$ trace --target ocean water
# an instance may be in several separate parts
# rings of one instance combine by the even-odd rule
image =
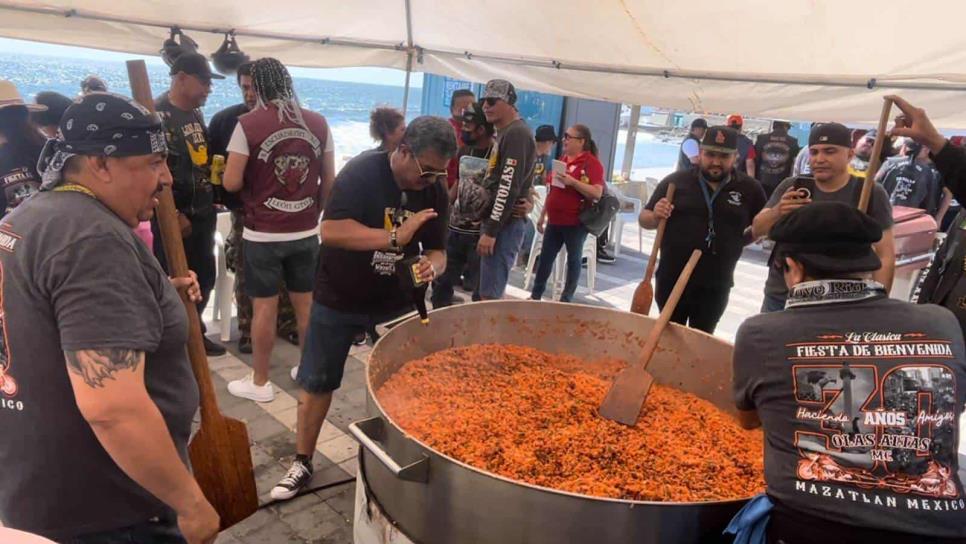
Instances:
[[[331,125],[338,163],[375,145],[368,132],[369,114],[374,107],[385,105],[401,108],[403,87],[332,81],[308,78],[294,78],[295,87],[303,106],[323,114]],[[0,54],[0,78],[12,81],[26,100],[32,101],[35,94],[42,91],[55,91],[72,98],[79,94],[81,80],[93,73],[104,79],[111,91],[126,95],[131,95],[125,64],[121,62],[109,62],[37,56]],[[203,110],[206,120],[225,107],[241,102],[241,95],[233,77],[222,80],[214,80],[211,93]],[[147,64],[153,92],[158,95],[169,87],[171,79],[164,64]],[[412,118],[419,115],[421,88],[411,88],[407,117]]]
[[[401,108],[403,87],[395,86],[343,82],[297,77],[293,82],[303,106],[323,114],[331,125],[336,151],[337,165],[375,145],[368,132],[369,114],[374,107],[385,105]],[[0,78],[12,81],[26,100],[32,101],[35,94],[42,91],[55,91],[73,98],[79,93],[81,80],[93,73],[104,79],[110,90],[121,94],[130,95],[126,68],[123,62],[113,62],[40,56],[26,54],[14,56],[8,53],[0,53]],[[645,133],[639,131],[633,161],[633,180],[650,176],[659,178],[674,167],[677,159],[678,144],[658,141]],[[203,110],[206,119],[210,119],[218,111],[242,100],[234,78],[213,81],[212,91]],[[157,95],[168,88],[170,81],[166,65],[159,64],[147,64],[153,92]],[[422,89],[412,88],[410,94],[407,118],[411,119],[419,115]],[[613,170],[619,172],[623,160],[626,131],[620,130]]]

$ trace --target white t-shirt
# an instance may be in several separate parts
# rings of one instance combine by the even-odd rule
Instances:
[[[318,229],[289,233],[268,233],[255,231],[245,227],[242,234],[242,239],[254,242],[279,242],[300,240],[318,234]],[[240,155],[249,156],[250,150],[246,134],[239,122],[235,127],[227,147],[228,153],[236,153]],[[326,143],[323,154],[334,154],[334,147],[331,129],[327,124]]]

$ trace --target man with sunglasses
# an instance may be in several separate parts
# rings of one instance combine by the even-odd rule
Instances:
[[[490,157],[489,167],[483,183],[492,204],[483,222],[477,251],[481,258],[479,294],[482,300],[495,300],[503,297],[509,277],[509,272],[515,263],[526,232],[527,218],[514,215],[514,206],[520,199],[528,196],[536,161],[536,145],[533,134],[525,122],[521,119],[515,106],[517,95],[514,86],[508,81],[495,79],[488,82],[483,93],[483,111],[487,121],[493,124],[497,131],[497,145]]]
[[[456,142],[452,128],[446,120],[438,117],[424,116],[412,121],[407,127],[401,143],[395,151],[367,151],[348,162],[339,173],[327,201],[321,225],[322,240],[310,319],[296,380],[302,389],[299,400],[295,459],[290,469],[270,493],[275,500],[291,499],[312,479],[312,453],[335,391],[340,386],[346,359],[355,335],[366,330],[376,339],[375,325],[392,319],[412,309],[412,295],[401,288],[397,268],[401,260],[422,254],[415,268],[420,281],[430,282],[445,270],[448,196],[445,184],[447,162],[456,154]]]
[[[849,165],[854,156],[851,144],[851,130],[838,123],[823,123],[814,126],[809,137],[810,166],[813,177],[796,176],[787,179],[776,187],[764,209],[754,218],[753,235],[756,239],[768,235],[772,227],[781,217],[814,201],[835,201],[857,206],[861,194],[862,180],[849,174]],[[891,288],[895,266],[895,246],[893,232],[892,210],[888,195],[880,184],[874,184],[867,212],[878,221],[883,230],[882,238],[873,245],[883,265],[872,277],[886,288],[887,293]],[[772,265],[766,282],[762,313],[784,310],[788,291],[784,283],[781,270]]]
[[[211,91],[212,79],[225,79],[220,75],[212,72],[204,56],[197,53],[183,53],[170,68],[171,88],[156,99],[155,107],[164,122],[169,151],[168,163],[173,179],[172,191],[178,214],[188,266],[197,273],[203,297],[198,306],[199,316],[203,312],[215,283],[214,240],[217,220],[214,205],[214,194],[210,179],[211,156],[208,151],[209,138],[200,108],[204,106]],[[157,221],[151,221],[154,238],[154,252],[162,266],[167,266]],[[204,337],[206,353],[210,356],[225,355],[226,348]]]
[[[662,218],[667,218],[667,229],[660,250],[660,259],[656,275],[656,300],[660,308],[665,304],[676,281],[694,249],[702,249],[703,255],[671,319],[675,322],[710,333],[714,331],[727,306],[736,265],[747,242],[744,232],[765,203],[765,196],[759,182],[735,169],[739,157],[739,133],[732,128],[717,126],[707,130],[701,143],[697,167],[674,172],[660,183],[638,219],[642,228],[655,229]],[[673,205],[666,200],[667,189],[672,183],[675,187]]]

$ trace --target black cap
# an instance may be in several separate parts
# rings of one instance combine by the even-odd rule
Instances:
[[[31,120],[38,125],[43,126],[59,125],[61,119],[64,113],[73,102],[71,99],[59,93],[47,91],[37,93],[35,97],[35,102],[40,105],[46,106],[46,111],[31,112]]]
[[[557,141],[557,137],[553,126],[544,124],[538,127],[535,132],[535,141],[540,142],[553,141]]]
[[[788,256],[816,270],[835,273],[854,273],[875,271],[881,267],[881,262],[871,246],[882,238],[882,228],[875,220],[853,206],[838,202],[814,202],[801,207],[779,219],[771,229],[769,237],[779,244],[775,257],[782,258]]]
[[[719,126],[713,126],[708,129],[703,138],[700,145],[701,149],[726,153],[733,153],[737,152],[738,140],[738,132],[729,127]]]
[[[809,146],[820,144],[827,145],[834,145],[851,148],[852,144],[851,135],[851,130],[839,123],[822,123],[814,126],[811,131],[809,137]]]
[[[170,71],[170,75],[175,75],[180,72],[197,77],[203,81],[209,81],[212,79],[225,79],[224,76],[212,72],[205,57],[198,53],[184,53],[177,58],[172,65]]]
[[[479,102],[474,102],[464,109],[461,120],[479,125],[484,125],[489,124],[487,121],[481,105]]]
[[[707,121],[703,118],[697,118],[692,121],[690,127],[691,129],[698,128],[703,128],[707,129],[708,127]]]

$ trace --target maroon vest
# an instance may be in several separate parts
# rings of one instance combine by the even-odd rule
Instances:
[[[308,130],[287,120],[280,124],[276,107],[271,105],[266,108],[257,108],[241,116],[239,122],[249,143],[249,157],[244,174],[245,185],[240,193],[245,213],[245,227],[258,232],[273,233],[290,233],[316,229],[322,211],[320,199],[320,174],[328,130],[325,119],[317,113],[302,108],[302,115]]]

